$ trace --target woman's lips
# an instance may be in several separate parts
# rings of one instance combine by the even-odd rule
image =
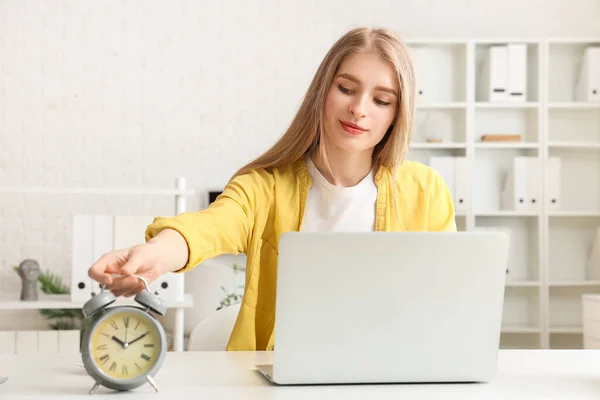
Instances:
[[[342,128],[348,133],[354,135],[358,135],[364,133],[366,130],[360,127],[359,126],[348,122],[340,121]]]

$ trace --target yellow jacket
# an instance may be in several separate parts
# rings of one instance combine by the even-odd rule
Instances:
[[[234,178],[224,189],[222,194],[206,209],[198,212],[186,212],[173,217],[157,217],[146,231],[146,241],[155,236],[163,228],[173,228],[183,235],[189,247],[189,263],[177,272],[184,272],[196,266],[205,260],[226,253],[234,254],[245,253],[247,257],[245,289],[240,311],[226,350],[273,350],[276,276],[279,237],[283,232],[300,230],[308,192],[312,181],[303,158],[295,163],[285,167],[266,170],[256,170]],[[393,208],[392,177],[391,169],[382,166],[376,173],[374,179],[378,189],[375,224],[375,231],[456,231],[454,207],[448,188],[439,174],[429,167],[415,162],[404,161],[398,172],[395,184],[399,221]]]

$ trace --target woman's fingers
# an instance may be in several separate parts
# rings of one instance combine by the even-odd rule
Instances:
[[[138,286],[140,281],[137,277],[131,276],[120,276],[116,277],[113,277],[113,282],[105,287],[112,292],[117,296],[129,291]]]
[[[127,260],[129,252],[129,249],[122,249],[105,254],[95,263],[91,266],[88,272],[89,277],[101,284],[107,285],[111,284],[113,280],[112,275],[120,273],[121,267]]]

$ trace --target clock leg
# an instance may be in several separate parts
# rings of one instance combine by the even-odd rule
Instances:
[[[150,375],[147,375],[146,378],[150,384],[154,388],[156,392],[159,392],[159,389],[154,380]]]
[[[97,389],[100,384],[100,381],[96,381],[94,385],[90,391],[89,394],[93,394],[96,389]]]

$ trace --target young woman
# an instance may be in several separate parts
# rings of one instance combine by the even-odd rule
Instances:
[[[157,217],[146,231],[146,243],[106,254],[90,268],[89,275],[98,282],[106,284],[115,295],[131,296],[144,288],[135,277],[127,276],[136,273],[151,281],[168,272],[186,272],[207,259],[226,253],[245,253],[247,257],[245,292],[238,317],[228,344],[227,350],[269,350],[273,348],[278,240],[282,233],[292,231],[456,231],[454,208],[450,193],[441,176],[426,165],[404,160],[410,139],[415,110],[415,78],[408,48],[389,30],[361,28],[349,31],[334,44],[322,62],[292,123],[280,140],[264,154],[234,174],[221,195],[206,210],[185,213],[172,217]],[[111,274],[125,275],[114,279]]]

